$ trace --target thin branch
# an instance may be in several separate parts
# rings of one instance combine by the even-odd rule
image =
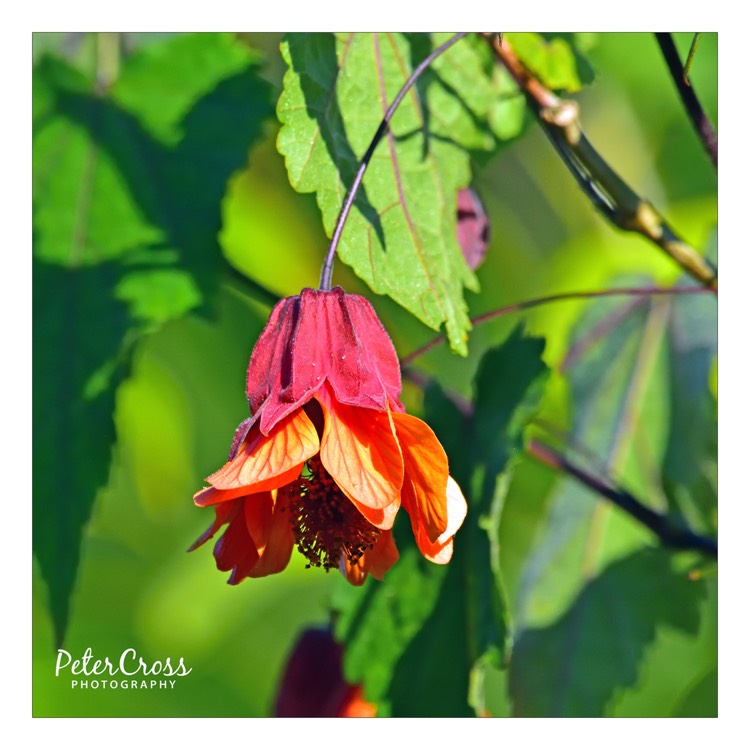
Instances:
[[[716,133],[687,78],[671,33],[656,33],[656,37],[672,78],[688,115],[707,153],[716,168],[718,161],[718,141]],[[694,55],[694,49],[690,51]]]
[[[697,48],[698,43],[702,33],[695,33],[691,45],[683,70],[683,79],[686,85],[691,86],[691,83],[689,79],[689,70],[692,64]]]
[[[716,558],[717,554],[717,540],[693,532],[689,527],[653,510],[622,488],[617,486],[608,478],[600,478],[573,463],[553,448],[533,438],[526,447],[529,454],[551,468],[564,471],[617,506],[657,535],[664,545],[676,549],[695,550]],[[456,406],[463,415],[469,417],[473,414],[473,403],[455,392],[444,389],[444,393]],[[403,370],[403,377],[423,389],[429,385],[432,378],[410,367]],[[578,445],[576,449],[584,455],[589,453],[587,447]],[[591,454],[590,458],[595,463],[600,464],[602,459]],[[539,424],[546,429],[547,425]]]
[[[659,295],[702,294],[713,291],[705,287],[635,287],[588,291],[560,293],[523,301],[509,305],[481,314],[470,319],[473,325],[478,324],[511,314],[552,302],[591,298],[617,296],[640,296]],[[401,358],[402,366],[406,365],[438,346],[446,340],[444,334],[436,337],[409,354]]]
[[[592,490],[606,498],[654,533],[665,546],[677,549],[697,551],[717,559],[718,549],[717,540],[696,533],[686,526],[675,524],[672,519],[651,509],[627,491],[614,485],[610,480],[595,476],[584,469],[572,463],[562,455],[550,447],[536,440],[531,440],[528,446],[528,453],[551,468],[564,471]]]
[[[507,69],[525,96],[528,103],[546,134],[576,179],[579,185],[595,207],[613,224],[624,230],[639,233],[661,249],[698,281],[709,288],[716,290],[718,285],[716,269],[693,248],[676,234],[652,205],[635,193],[597,152],[582,131],[578,118],[578,107],[575,102],[558,98],[525,68],[506,39],[500,44],[495,35],[487,35],[487,39],[497,58]]]
[[[387,130],[389,123],[402,99],[424,71],[436,58],[456,42],[465,36],[469,32],[462,32],[455,35],[434,50],[416,67],[399,92],[386,112],[368,148],[363,157],[351,187],[340,212],[322,268],[319,289],[326,292],[331,289],[333,266],[334,261],[344,226],[355,200],[366,170],[377,146]]]

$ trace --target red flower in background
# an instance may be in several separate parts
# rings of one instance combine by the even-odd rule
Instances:
[[[390,529],[402,504],[409,515],[417,544],[426,559],[445,564],[452,557],[452,538],[466,516],[466,503],[457,484],[450,477],[445,452],[431,429],[422,421],[405,413],[399,398],[401,387],[399,363],[391,341],[369,302],[359,295],[347,295],[338,286],[330,291],[303,290],[300,295],[283,299],[276,306],[250,357],[246,389],[252,416],[238,427],[227,464],[206,479],[210,486],[195,494],[196,505],[215,507],[215,521],[192,547],[201,546],[225,524],[229,524],[213,549],[219,570],[232,571],[228,582],[235,584],[247,577],[260,577],[285,569],[295,544],[312,566],[340,569],[351,583],[360,585],[370,573],[380,579],[399,557]]]
[[[365,700],[361,686],[347,684],[342,673],[342,646],[334,640],[329,630],[314,627],[303,632],[294,647],[282,677],[274,711],[275,717],[354,717],[367,718],[376,716],[376,706]]]

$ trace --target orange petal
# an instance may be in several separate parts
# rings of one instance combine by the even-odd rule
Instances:
[[[246,502],[245,511],[247,527],[259,553],[260,558],[248,575],[253,578],[261,577],[280,572],[285,569],[289,562],[294,544],[294,538],[287,508],[288,504],[288,494],[285,487],[276,493],[265,493],[259,508]]]
[[[363,556],[365,559],[365,570],[379,580],[382,580],[385,574],[397,561],[399,557],[398,551],[390,531],[386,531],[380,534],[372,549],[366,551]]]
[[[435,545],[435,550],[428,552],[423,552],[424,556],[433,563],[440,564],[446,564],[451,560],[453,552],[453,540],[451,537],[448,542],[442,545]]]
[[[367,573],[364,565],[364,561],[361,557],[356,563],[351,563],[346,557],[342,557],[339,563],[339,569],[342,574],[346,578],[348,582],[355,586],[359,586],[363,585],[367,577]]]
[[[348,718],[372,718],[376,717],[377,709],[376,705],[365,700],[363,691],[361,685],[349,686],[347,694],[342,702],[342,706],[338,709],[337,717]]]
[[[303,410],[299,409],[272,429],[268,436],[262,434],[256,423],[251,430],[240,447],[235,457],[206,480],[218,490],[227,490],[243,487],[247,488],[247,495],[283,486],[297,477],[304,462],[319,451],[319,439],[314,426]]]
[[[324,430],[320,448],[320,458],[325,468],[340,488],[361,510],[364,505],[372,509],[383,510],[400,502],[400,493],[403,482],[404,467],[390,412],[344,405],[336,401],[330,394],[328,387],[323,387],[316,397],[323,409],[325,420]],[[379,523],[388,523],[385,515]]]
[[[381,580],[387,571],[397,562],[399,555],[391,531],[384,531],[378,538],[373,547],[365,552],[356,563],[352,563],[345,558],[340,561],[339,570],[352,585],[359,586],[365,582],[368,574],[372,574],[376,579]]]
[[[299,465],[280,475],[264,481],[251,487],[242,486],[227,490],[222,490],[211,487],[205,488],[194,495],[194,502],[197,506],[202,507],[219,504],[236,498],[269,490],[268,485],[275,485],[269,488],[288,485],[298,478],[302,467]]]
[[[467,515],[467,503],[459,486],[455,480],[449,476],[448,478],[446,492],[447,498],[448,520],[446,530],[442,533],[438,539],[438,543],[443,543],[452,538],[461,526]]]
[[[445,452],[431,428],[420,419],[404,413],[393,413],[393,418],[404,461],[404,494],[417,505],[428,537],[433,543],[445,530],[448,523],[448,514],[446,498],[446,485],[449,477],[448,462]]]
[[[453,478],[449,476],[446,489],[448,516],[447,529],[433,542],[429,539],[417,507],[411,508],[405,502],[405,506],[409,512],[415,538],[419,549],[428,560],[438,564],[444,564],[450,561],[453,551],[453,537],[464,521],[467,511],[467,505],[460,488]]]
[[[383,508],[375,509],[361,503],[350,497],[350,499],[366,520],[374,526],[382,530],[388,530],[392,528],[395,520],[396,515],[402,502],[398,500]]]

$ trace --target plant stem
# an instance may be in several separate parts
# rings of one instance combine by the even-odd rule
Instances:
[[[689,70],[692,64],[697,48],[698,43],[702,33],[695,33],[691,45],[685,65],[684,65],[682,77],[686,85],[691,86],[689,78]]]
[[[487,39],[496,56],[514,78],[543,129],[584,192],[596,208],[613,224],[624,230],[639,233],[661,249],[699,282],[715,291],[718,287],[716,270],[696,250],[677,235],[653,206],[634,192],[600,155],[588,140],[581,128],[578,117],[578,107],[575,102],[558,98],[527,70],[515,54],[506,39],[500,44],[494,35],[488,35]]]
[[[456,42],[465,36],[469,32],[462,32],[455,35],[434,50],[416,67],[399,92],[386,112],[368,148],[363,157],[351,187],[340,212],[322,268],[319,287],[320,291],[327,291],[331,289],[333,267],[334,261],[344,226],[354,202],[368,165],[376,148],[386,131],[389,123],[402,99],[424,71],[436,58]]]
[[[470,319],[473,326],[500,317],[552,302],[590,298],[617,296],[638,296],[661,295],[690,294],[703,294],[713,291],[705,287],[633,287],[601,290],[560,293],[532,299],[512,304],[475,316]],[[414,351],[401,358],[402,366],[409,364],[442,343],[446,340],[444,334],[434,338]]]
[[[120,67],[121,35],[117,32],[98,32],[96,36],[96,86],[98,93],[102,94],[106,93],[116,80],[119,74]]]
[[[688,115],[700,139],[714,166],[717,167],[718,159],[718,141],[716,133],[710,121],[704,111],[693,88],[688,81],[671,33],[656,33],[656,37],[672,78]],[[694,52],[692,47],[690,61]]]
[[[586,486],[609,500],[657,535],[663,545],[676,549],[697,551],[717,559],[718,549],[716,540],[696,533],[684,525],[677,525],[668,517],[653,510],[625,490],[616,486],[608,479],[599,478],[571,462],[549,446],[536,440],[531,440],[528,447],[529,454],[551,468],[564,471]]]

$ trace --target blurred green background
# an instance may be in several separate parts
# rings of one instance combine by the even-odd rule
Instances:
[[[250,147],[246,164],[232,175],[221,203],[220,249],[226,261],[211,309],[155,324],[135,344],[131,370],[116,391],[114,418],[118,437],[106,486],[99,492],[84,536],[64,646],[76,659],[90,646],[96,658],[114,658],[131,646],[147,661],[181,657],[193,671],[172,690],[71,690],[68,678],[55,678],[55,639],[46,586],[35,561],[33,580],[33,710],[35,716],[265,716],[271,713],[283,664],[297,635],[308,626],[326,624],[334,576],[306,568],[297,553],[283,574],[230,587],[214,565],[210,544],[188,555],[186,549],[209,524],[213,513],[192,506],[192,495],[225,459],[236,425],[245,418],[244,380],[247,360],[270,309],[229,268],[241,272],[280,297],[316,284],[327,243],[313,196],[294,193],[275,145],[278,128],[271,114]],[[522,137],[475,171],[475,183],[490,216],[491,242],[486,261],[478,270],[481,292],[467,295],[472,315],[514,302],[562,291],[605,288],[621,275],[650,276],[658,282],[673,283],[680,271],[646,241],[617,231],[596,215],[539,129],[532,122]],[[630,185],[653,202],[690,243],[703,251],[712,237],[717,217],[716,176],[682,109],[652,34],[599,34],[586,40],[586,58],[596,76],[577,96],[587,136]],[[707,595],[700,605],[700,629],[695,636],[660,627],[639,666],[636,683],[615,692],[605,713],[615,716],[710,715],[716,712],[717,601],[715,571],[706,572]],[[544,514],[553,474],[524,458],[516,473],[506,507],[519,526],[504,518],[503,569],[511,607],[518,620],[536,626],[552,620],[559,605],[545,600],[543,590],[519,603],[524,564],[533,549],[536,518]],[[419,361],[444,386],[468,394],[481,354],[506,338],[521,316],[510,316],[479,327],[471,334],[468,359],[459,358],[442,346]],[[546,337],[544,360],[554,371],[568,349],[571,328],[588,303],[579,301],[545,306],[525,314],[527,332]],[[34,34],[35,65],[52,55],[83,71],[95,64],[96,35]],[[369,295],[402,356],[436,335],[390,300]],[[690,76],[712,121],[717,117],[717,35],[703,34]],[[269,83],[271,105],[278,99],[284,67],[278,50],[280,35],[249,33],[232,41],[260,52],[260,76]],[[568,387],[555,375],[544,399],[542,417],[563,425],[570,421]],[[623,540],[613,558],[650,538],[612,510],[606,533]],[[499,673],[488,680],[488,705],[497,716],[508,710],[504,679]],[[129,51],[171,43],[171,34],[124,35]],[[348,291],[368,294],[365,285],[339,262],[333,278]],[[404,401],[412,412],[421,412],[421,392],[407,384]],[[685,57],[693,35],[677,34],[678,48]]]

